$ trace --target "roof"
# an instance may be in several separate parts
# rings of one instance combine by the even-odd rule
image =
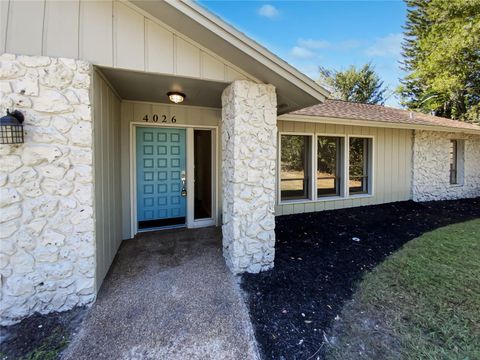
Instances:
[[[187,0],[180,1],[176,0],[154,1],[148,0],[129,0],[135,5],[144,11],[154,16],[167,25],[183,34],[238,67],[265,83],[273,84],[277,88],[278,108],[279,113],[286,113],[324,101],[330,93],[313,80],[235,28],[193,1]]]
[[[356,120],[387,124],[401,124],[410,126],[412,128],[433,126],[431,127],[450,129],[471,131],[476,132],[480,132],[480,126],[456,120],[449,119],[406,110],[377,105],[358,103],[339,100],[333,100],[329,99],[322,103],[289,113],[288,115],[307,117],[313,117]]]

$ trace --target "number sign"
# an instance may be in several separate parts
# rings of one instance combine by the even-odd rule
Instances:
[[[155,123],[159,122],[162,123],[176,123],[176,118],[174,114],[171,118],[166,117],[168,116],[163,114],[162,115],[154,114],[153,114],[151,121]],[[143,119],[145,122],[149,122],[150,120],[148,114],[146,114],[143,118]]]

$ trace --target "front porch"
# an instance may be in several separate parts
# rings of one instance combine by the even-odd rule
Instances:
[[[130,359],[134,358],[149,359],[257,359],[256,347],[247,309],[241,297],[236,278],[226,269],[222,255],[221,234],[219,228],[210,227],[199,229],[182,229],[143,233],[133,240],[123,242],[115,260],[103,284],[96,301],[82,325],[80,331],[64,355],[62,359]]]
[[[145,232],[178,227],[197,228],[208,226],[223,226],[223,250],[228,267],[235,273],[247,271],[256,272],[273,267],[274,254],[274,226],[277,113],[275,88],[271,85],[258,84],[248,80],[239,80],[232,83],[218,82],[167,75],[142,73],[110,68],[94,68],[93,98],[96,240],[96,287],[98,291],[121,242]],[[171,90],[184,94],[182,104],[170,103],[167,95]]]

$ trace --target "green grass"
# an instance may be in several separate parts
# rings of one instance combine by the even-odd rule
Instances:
[[[427,233],[410,242],[365,276],[360,284],[352,302],[346,306],[332,330],[332,342],[327,351],[329,358],[338,359],[480,359],[480,219],[449,226]]]

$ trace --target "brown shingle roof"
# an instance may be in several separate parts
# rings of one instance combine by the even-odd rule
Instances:
[[[346,119],[370,121],[388,123],[444,127],[469,130],[475,130],[480,131],[480,126],[459,121],[406,110],[392,108],[379,105],[364,104],[337,100],[327,100],[323,103],[292,112],[289,114],[298,115]]]

